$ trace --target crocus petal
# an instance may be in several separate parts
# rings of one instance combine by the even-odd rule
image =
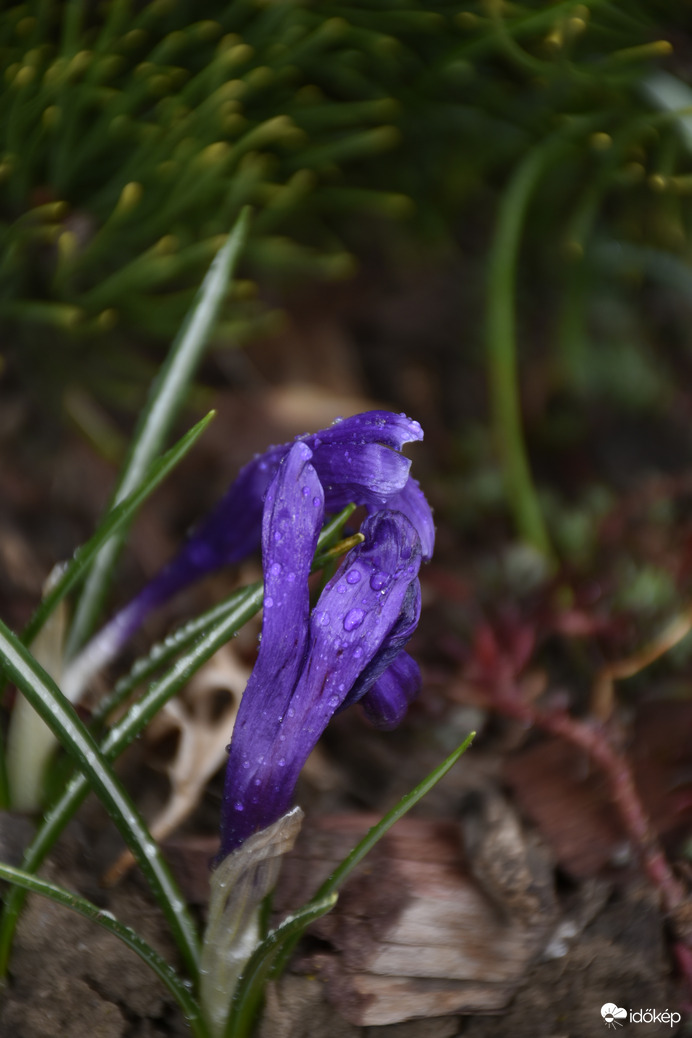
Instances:
[[[264,496],[291,444],[273,446],[244,466],[228,491],[191,534],[174,557],[99,633],[72,662],[64,678],[73,702],[78,700],[93,673],[113,659],[151,612],[197,580],[217,569],[243,560],[258,547]],[[365,507],[370,515],[385,507],[402,511],[419,531],[424,558],[430,558],[434,543],[434,527],[430,508],[418,485],[409,474],[410,461],[398,453],[406,443],[424,438],[420,423],[405,416],[383,411],[372,411],[339,420],[327,429],[297,439],[313,452],[313,464],[325,490],[325,508],[334,513],[352,502]]]
[[[359,700],[368,719],[377,727],[384,730],[395,728],[403,719],[409,705],[420,690],[421,684],[420,670],[415,660],[403,650],[381,675],[366,694]]]
[[[313,462],[326,492],[326,509],[335,513],[351,502],[365,506],[372,512],[380,509],[391,498],[403,494],[402,503],[395,505],[414,522],[419,518],[433,529],[429,506],[426,514],[420,502],[413,508],[405,491],[409,481],[410,461],[397,452],[406,443],[424,437],[419,423],[404,416],[382,411],[373,411],[343,419],[327,429],[298,439],[313,451]],[[291,444],[272,447],[245,465],[225,494],[193,531],[174,558],[145,587],[129,605],[125,623],[120,623],[117,632],[121,645],[135,631],[147,614],[187,586],[213,570],[242,561],[258,547],[263,503],[266,492]]]
[[[241,701],[234,729],[227,767],[222,815],[222,856],[244,841],[251,833],[275,821],[288,809],[293,787],[286,791],[281,779],[288,747],[283,750],[280,732],[282,721],[291,708],[291,697],[304,664],[309,628],[309,573],[324,515],[324,501],[322,487],[310,460],[312,453],[305,443],[296,443],[289,451],[267,494],[262,530],[265,591],[262,636],[257,660]],[[269,762],[278,771],[272,784],[267,785],[264,776]]]
[[[337,511],[348,503],[371,504],[378,510],[387,504],[389,498],[405,488],[411,465],[410,460],[387,447],[372,443],[348,446],[341,445],[322,445],[314,449],[314,465],[325,488],[327,504],[330,511]]]
[[[420,549],[418,535],[403,514],[383,512],[365,520],[363,531],[366,540],[350,552],[333,578],[325,587],[310,620],[308,644],[295,683],[296,668],[288,666],[278,675],[272,662],[276,651],[265,622],[258,661],[242,700],[231,746],[225,789],[221,857],[229,853],[255,831],[268,826],[289,809],[299,773],[332,715],[342,705],[363,670],[369,668],[400,623],[402,613],[407,617],[416,608]],[[284,489],[279,472],[276,501]],[[265,561],[265,572],[274,566],[273,556]],[[305,510],[305,503],[297,499],[292,506]],[[279,698],[273,686],[283,685]]]
[[[401,450],[406,443],[423,440],[424,436],[420,423],[404,415],[381,410],[372,410],[341,419],[337,419],[329,428],[303,438],[313,449],[322,444],[337,444],[342,445],[372,443],[380,443],[397,451]]]
[[[417,579],[409,587],[403,601],[399,617],[384,639],[378,653],[362,671],[342,705],[345,708],[361,700],[381,676],[397,658],[415,630],[420,616],[421,606],[420,584]]]
[[[433,555],[435,539],[435,528],[431,508],[419,484],[415,478],[410,475],[404,487],[390,496],[386,508],[401,511],[408,518],[417,531],[421,541],[421,547],[423,559],[428,561]]]

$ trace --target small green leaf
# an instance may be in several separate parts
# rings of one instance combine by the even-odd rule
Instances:
[[[159,851],[134,805],[91,735],[60,691],[54,681],[36,661],[16,636],[0,620],[0,655],[8,675],[49,727],[86,777],[90,788],[99,796],[141,868],[168,921],[181,953],[192,976],[196,976],[199,953],[199,944],[196,930],[185,904]]]
[[[88,900],[26,872],[0,862],[0,878],[27,891],[42,895],[96,923],[115,936],[135,952],[163,982],[182,1010],[195,1038],[209,1038],[209,1033],[197,1002],[182,979],[169,964],[146,942],[134,931]]]
[[[287,918],[275,929],[271,931],[249,959],[235,992],[223,1038],[246,1038],[250,1033],[262,999],[265,985],[279,956],[288,946],[292,947],[308,925],[327,913],[335,906],[338,896],[335,892],[321,898],[317,898]]]

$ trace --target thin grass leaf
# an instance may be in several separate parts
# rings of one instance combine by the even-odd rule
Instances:
[[[195,1038],[210,1038],[198,1003],[192,996],[183,980],[170,965],[146,942],[137,933],[91,902],[84,898],[17,868],[0,862],[0,878],[26,891],[42,895],[96,923],[131,948],[160,979],[179,1005]]]
[[[241,213],[226,243],[214,260],[186,319],[154,384],[134,435],[130,451],[113,497],[113,503],[117,504],[140,483],[159,450],[177,414],[213,327],[246,238],[249,220],[249,209],[245,208]],[[126,526],[105,543],[94,561],[78,605],[67,645],[67,657],[74,655],[93,630],[105,599],[113,567],[126,535]]]
[[[93,738],[46,671],[38,664],[18,638],[0,620],[0,653],[8,675],[53,732],[88,780],[89,786],[100,798],[140,866],[167,919],[191,977],[196,977],[199,957],[199,943],[196,931],[183,899],[155,843],[151,838],[134,805]]]
[[[470,745],[477,733],[471,732],[460,746],[456,749],[418,785],[401,799],[363,838],[321,886],[306,907],[319,903],[325,898],[335,893],[353,871],[387,831],[433,788],[457,762]],[[276,960],[272,976],[277,978],[283,970],[295,946],[301,935],[302,931],[287,941]]]
[[[233,998],[223,1038],[247,1038],[251,1033],[263,995],[265,986],[278,957],[288,942],[296,942],[309,924],[329,912],[337,902],[338,894],[332,893],[320,899],[316,898],[297,912],[288,917],[268,935],[255,951],[246,965]]]
[[[22,642],[30,644],[50,614],[64,597],[71,591],[83,576],[106,541],[127,526],[142,504],[192,448],[215,415],[215,411],[211,411],[179,440],[177,444],[151,465],[142,482],[137,488],[112,509],[95,534],[75,552],[73,559],[37,608],[22,634]]]
[[[100,747],[101,753],[110,761],[114,760],[140,733],[154,714],[185,685],[191,675],[241,628],[261,606],[264,586],[256,584],[235,593],[224,603],[186,625],[170,638],[172,654],[179,652],[182,645],[176,641],[178,633],[189,648],[172,669],[150,687],[142,698],[111,731]],[[89,792],[89,780],[83,773],[72,780],[59,800],[46,814],[42,825],[25,853],[23,865],[29,873],[38,869],[65,827]],[[24,892],[15,887],[6,898],[0,921],[0,978],[6,974],[16,924],[25,899]],[[348,506],[322,528],[314,567],[319,566],[321,554],[338,538],[345,523],[354,510],[354,506]],[[160,658],[154,649],[146,664],[149,674],[159,668]],[[132,681],[132,688],[143,679],[141,674],[133,681],[136,666],[128,677]],[[219,611],[214,623],[209,622],[209,614]]]

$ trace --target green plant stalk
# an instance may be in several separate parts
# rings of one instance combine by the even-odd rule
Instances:
[[[316,919],[325,912],[317,910],[330,898],[334,898],[339,888],[386,832],[438,783],[456,763],[470,745],[476,733],[472,732],[441,764],[410,792],[371,829],[323,884],[306,906],[267,936],[250,958],[234,994],[225,1038],[249,1038],[262,997],[264,985],[268,976],[275,979],[281,974],[305,928],[311,920],[310,909],[317,911]],[[293,919],[306,919],[303,925],[293,925]]]
[[[46,881],[12,866],[0,862],[0,879],[19,887],[25,891],[41,895],[66,908],[71,910],[96,923],[131,948],[160,979],[179,1005],[195,1038],[209,1038],[209,1033],[198,1004],[179,975],[155,950],[134,931],[88,900]]]
[[[315,898],[307,905],[288,917],[278,926],[270,932],[248,961],[244,969],[240,983],[250,994],[241,1001],[233,1000],[224,1032],[223,1038],[245,1038],[251,1034],[264,989],[279,956],[288,943],[294,944],[309,925],[329,912],[337,902],[338,896],[335,892],[321,899]]]
[[[150,836],[137,810],[93,738],[64,697],[52,679],[34,659],[17,637],[0,620],[0,653],[8,675],[49,727],[53,730],[61,744],[88,779],[89,786],[100,798],[141,868],[168,921],[190,975],[196,977],[199,955],[198,936],[183,899],[156,845]]]
[[[170,352],[154,384],[134,436],[131,449],[113,497],[113,505],[117,504],[138,485],[158,452],[177,414],[211,332],[246,238],[250,214],[247,208],[242,211],[228,240],[213,262],[189,314],[173,344]],[[126,528],[121,528],[117,535],[106,542],[94,561],[76,610],[66,649],[67,658],[74,655],[94,628],[103,605],[114,565],[126,535]]]
[[[521,416],[520,389],[517,356],[515,310],[516,302],[516,274],[521,233],[529,201],[543,173],[564,152],[565,144],[563,138],[553,138],[531,149],[527,157],[515,171],[502,198],[489,259],[487,286],[486,327],[492,426],[503,471],[509,507],[513,514],[519,535],[551,562],[554,557],[529,465]]]
[[[164,643],[164,654],[169,658],[183,647],[176,639],[179,633],[184,645],[194,641],[192,646],[160,680],[152,684],[146,693],[111,730],[100,749],[105,758],[112,762],[140,734],[157,711],[185,685],[191,675],[241,628],[261,606],[264,586],[256,584],[233,595],[228,601],[184,627]],[[48,812],[41,827],[25,853],[23,865],[29,873],[37,870],[67,824],[88,794],[90,787],[88,778],[81,773],[73,779],[59,800]],[[0,979],[6,975],[16,923],[24,902],[23,891],[15,887],[6,899],[0,920]],[[316,568],[322,564],[321,552],[337,537],[343,524],[355,509],[351,504],[326,525],[320,535],[315,563]],[[164,661],[155,646],[146,664],[148,673],[158,668]],[[132,676],[132,687],[144,679],[134,666]],[[219,611],[219,617],[213,625],[208,616],[215,611]]]

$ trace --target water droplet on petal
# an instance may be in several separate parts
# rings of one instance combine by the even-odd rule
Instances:
[[[353,630],[362,624],[365,616],[365,611],[359,608],[353,608],[346,615],[343,622],[344,629],[348,631]]]
[[[244,810],[244,806],[241,801],[236,801],[234,807],[236,811],[241,812]]]
[[[310,492],[310,488],[307,484],[302,487],[302,493],[305,497],[309,496]]]
[[[314,496],[312,503],[314,507],[318,508],[322,505],[320,504],[322,503],[320,498],[316,496],[315,498]]]
[[[273,598],[270,596],[268,596],[264,598],[264,607],[267,608],[271,608],[273,605]]]
[[[348,573],[346,577],[347,582],[352,585],[356,584],[360,581],[361,577],[361,573],[356,569],[351,569]]]
[[[370,578],[370,587],[374,590],[378,591],[381,590],[389,583],[390,579],[389,575],[383,571],[375,571]]]
[[[293,572],[289,572],[286,578],[289,583],[294,583],[296,579],[296,574]]]
[[[272,575],[277,576],[281,573],[282,567],[280,563],[274,562],[270,568],[270,572]]]
[[[342,582],[340,582],[336,587],[336,591],[340,594],[344,594],[346,591],[346,585]]]
[[[328,706],[333,709],[336,709],[340,704],[340,697],[336,695],[332,695],[328,700]]]
[[[358,646],[354,649],[353,654],[355,658],[359,658],[361,657],[363,652],[362,647]]]
[[[316,614],[315,618],[318,624],[324,627],[329,625],[330,621],[329,615],[326,611],[322,611]]]
[[[280,758],[277,762],[278,767],[284,767],[286,762],[285,763],[285,758]]]

